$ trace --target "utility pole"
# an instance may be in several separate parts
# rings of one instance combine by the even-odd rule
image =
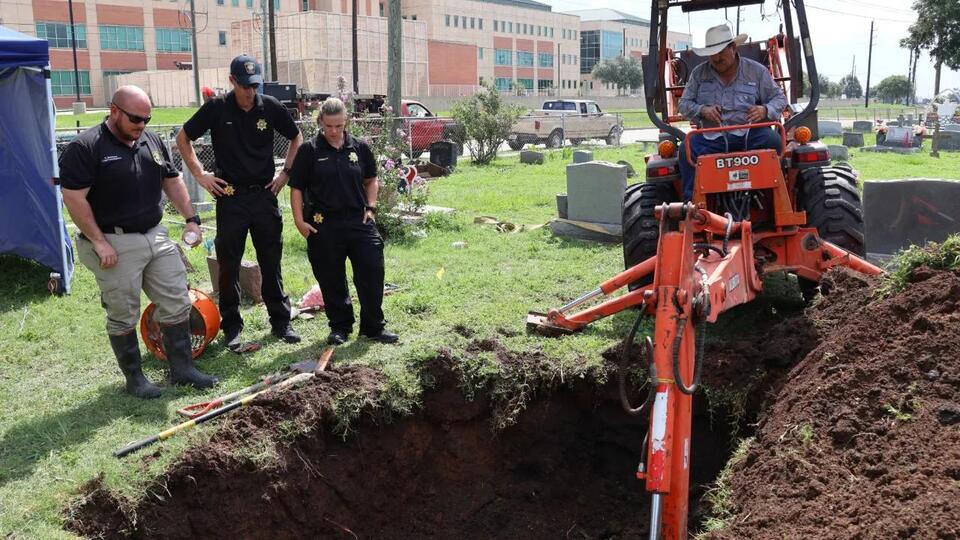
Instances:
[[[737,8],[737,14],[736,18],[737,18],[736,30],[736,34],[739,35],[740,33],[740,22],[741,8],[739,5]]]
[[[626,28],[624,25],[623,32],[623,52],[622,56],[625,58],[627,55],[627,41],[626,32]]]
[[[72,0],[68,0],[68,5],[70,25],[70,32],[73,57],[74,73],[76,97],[76,102],[81,103],[80,90],[77,50],[76,35],[74,23],[74,17]]]
[[[267,0],[269,8],[269,30],[270,52],[271,74],[271,80],[278,81],[277,64],[276,44],[275,23],[275,13],[274,4],[276,0]]]
[[[200,94],[199,71],[198,58],[197,35],[196,21],[195,0],[190,0],[190,12],[191,28],[193,73],[195,97],[195,101],[198,107],[203,105]]]
[[[358,55],[358,0],[351,0],[352,4],[352,61],[353,83],[353,89],[354,95],[359,94],[359,78]]]
[[[400,0],[388,0],[388,78],[387,83],[388,103],[393,109],[395,115],[400,116],[401,95],[402,89],[402,25]]]
[[[273,0],[260,0],[261,8],[261,12],[260,17],[261,21],[262,49],[261,59],[263,64],[263,75],[265,79],[268,79],[269,59],[269,44],[268,27],[267,14],[268,10],[267,6],[267,2]]]
[[[870,83],[872,63],[872,52],[874,32],[874,21],[871,21],[870,34],[869,48],[868,57],[868,70],[866,82],[865,97],[865,107],[868,108],[869,106],[870,92]]]
[[[561,96],[561,89],[562,85],[561,80],[561,68],[562,66],[561,45],[559,41],[557,44],[556,62],[557,80],[557,96]]]

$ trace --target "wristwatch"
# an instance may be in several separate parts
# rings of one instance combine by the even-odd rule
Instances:
[[[291,174],[292,170],[290,167],[283,167],[282,170],[282,172],[288,176]]]
[[[198,226],[202,225],[201,224],[201,220],[198,214],[193,216],[185,220],[186,223],[194,223]]]
[[[374,205],[365,205],[366,210],[373,212],[375,215],[377,212],[377,207]]]

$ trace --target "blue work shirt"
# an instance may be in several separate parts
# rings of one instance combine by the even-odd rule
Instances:
[[[787,105],[787,99],[779,85],[774,81],[768,69],[760,63],[738,55],[738,65],[736,77],[728,84],[724,84],[719,76],[707,60],[692,70],[679,103],[680,113],[687,119],[699,118],[701,109],[705,106],[720,105],[724,125],[734,125],[749,124],[747,114],[751,106],[764,105],[767,110],[767,121],[780,119],[783,112]],[[723,136],[721,132],[702,134],[706,138],[712,140]],[[727,133],[738,136],[746,135],[746,130],[736,130]]]

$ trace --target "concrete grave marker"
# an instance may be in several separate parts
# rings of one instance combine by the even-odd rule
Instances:
[[[566,169],[567,177],[567,199],[568,219],[573,220],[620,225],[623,197],[627,182],[627,169],[624,165],[593,161],[586,163],[568,165]]]
[[[843,134],[842,126],[839,121],[820,120],[818,123],[818,133],[819,137],[830,136],[839,136]]]
[[[842,136],[843,136],[843,145],[849,147],[864,147],[864,133],[844,132]]]
[[[520,163],[527,164],[535,164],[542,165],[544,162],[544,153],[536,151],[522,150],[520,153]]]
[[[882,146],[893,147],[912,147],[914,143],[914,133],[913,128],[905,127],[889,127],[886,134],[886,137],[881,144]]]
[[[869,121],[855,121],[853,124],[854,131],[861,132],[868,132],[872,131],[873,127],[873,122]]]
[[[593,152],[589,150],[574,150],[573,153],[573,163],[576,164],[589,162],[594,160]]]
[[[829,145],[828,147],[830,154],[831,160],[844,160],[844,161],[849,159],[849,150],[846,146],[840,145]]]

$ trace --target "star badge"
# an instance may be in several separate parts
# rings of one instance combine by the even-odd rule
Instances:
[[[324,216],[320,213],[318,212],[313,215],[313,221],[317,224],[322,224],[324,220]]]
[[[267,123],[265,119],[259,119],[257,122],[256,127],[257,125],[258,130],[263,131],[267,129]]]
[[[351,152],[349,158],[351,162],[356,163],[358,162],[358,155],[355,153]]]
[[[225,195],[230,196],[234,195],[235,191],[234,187],[232,185],[228,185],[223,188],[223,190]]]

